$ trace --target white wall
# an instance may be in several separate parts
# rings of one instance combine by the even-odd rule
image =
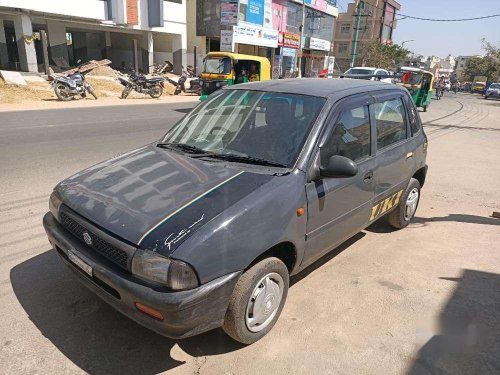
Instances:
[[[107,20],[107,2],[99,0],[0,0],[0,6],[5,7],[19,8],[41,12],[77,17],[101,20]]]

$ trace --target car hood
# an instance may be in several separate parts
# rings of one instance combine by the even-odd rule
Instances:
[[[150,145],[96,165],[77,174],[61,182],[56,188],[64,204],[80,215],[109,232],[129,242],[144,248],[169,254],[192,233],[230,206],[273,178],[269,175],[242,171],[217,162],[208,162],[188,157],[176,152]]]

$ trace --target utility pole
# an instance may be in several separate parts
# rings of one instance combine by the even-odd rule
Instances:
[[[302,71],[301,73],[302,67],[302,62],[303,56],[302,58],[303,50],[303,45],[305,45],[304,38],[305,17],[305,0],[302,0],[302,17],[301,30],[300,28],[301,34],[300,39],[300,43],[297,62],[298,72],[298,78],[302,78]]]
[[[355,63],[356,54],[360,24],[362,10],[364,9],[364,2],[360,0],[357,5],[356,10],[356,24],[355,29],[354,38],[352,46],[351,57],[350,67],[353,67]]]

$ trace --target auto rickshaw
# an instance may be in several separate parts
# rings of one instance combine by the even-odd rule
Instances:
[[[417,68],[409,67],[403,67],[400,69],[401,81],[397,83],[408,89],[414,102],[417,107],[422,107],[425,113],[427,111],[427,107],[431,104],[433,90],[434,76],[431,72]]]
[[[210,94],[226,85],[231,85],[241,83],[271,79],[271,69],[269,60],[264,57],[226,52],[210,52],[204,59],[204,68],[201,74],[202,94],[199,100],[205,100]]]

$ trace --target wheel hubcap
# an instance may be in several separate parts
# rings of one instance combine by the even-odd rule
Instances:
[[[247,305],[245,317],[246,324],[248,329],[253,332],[257,332],[267,327],[272,321],[278,311],[283,296],[284,284],[282,277],[276,273],[269,273],[258,282],[251,295]]]
[[[412,218],[415,213],[417,206],[419,198],[419,192],[417,188],[413,188],[410,192],[407,199],[405,209],[405,220],[408,221]]]

